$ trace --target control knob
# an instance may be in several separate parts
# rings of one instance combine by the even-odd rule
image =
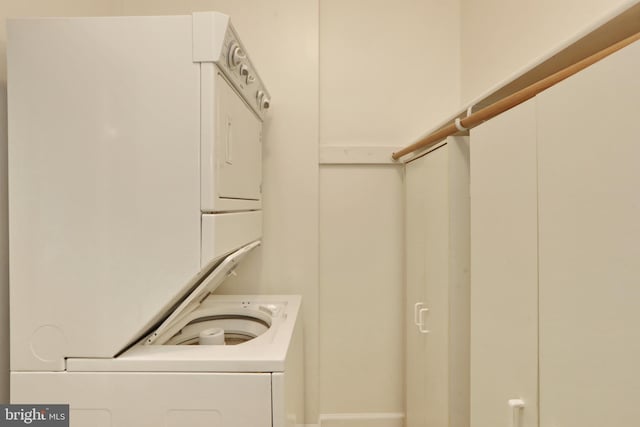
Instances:
[[[242,60],[246,59],[246,55],[242,49],[237,43],[233,43],[229,49],[228,54],[227,61],[229,65],[232,69],[236,67],[241,64]]]
[[[260,109],[261,110],[265,110],[269,109],[270,105],[270,100],[265,93],[261,90],[259,90],[256,95],[257,104]]]

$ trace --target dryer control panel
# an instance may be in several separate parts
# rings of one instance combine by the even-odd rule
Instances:
[[[199,63],[215,63],[238,93],[262,121],[264,114],[270,107],[270,96],[250,59],[246,49],[240,40],[227,15],[214,12],[195,12],[193,16],[193,61]]]
[[[270,108],[270,97],[248,55],[246,50],[236,35],[231,25],[229,24],[223,45],[221,58],[217,61],[217,65],[225,74],[252,109],[262,118],[264,113]]]

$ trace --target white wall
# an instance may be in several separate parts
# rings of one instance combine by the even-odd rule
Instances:
[[[9,304],[8,281],[8,228],[7,195],[7,141],[6,52],[6,25],[5,20],[12,17],[27,16],[78,16],[111,15],[117,12],[113,0],[0,0],[0,7],[0,403],[7,403],[9,399]]]
[[[461,0],[462,14],[462,101],[466,104],[567,40],[613,11],[630,2],[627,0]]]

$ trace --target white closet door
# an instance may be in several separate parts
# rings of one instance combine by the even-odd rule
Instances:
[[[634,427],[640,424],[640,173],[640,44],[635,43],[538,96],[539,140],[540,253],[540,367],[541,425],[551,427]]]
[[[448,426],[448,300],[447,296],[448,280],[448,149],[446,145],[407,165],[407,322],[407,401],[406,427],[432,427]],[[417,314],[422,320],[420,327],[415,325],[415,303],[419,303]]]
[[[525,407],[517,415],[517,427],[534,427],[538,425],[538,369],[538,316],[536,134],[535,101],[529,101],[474,129],[470,138],[471,166],[471,385],[471,427],[511,427],[514,414],[508,403],[512,399],[523,399]]]
[[[407,165],[406,174],[407,303],[406,332],[407,357],[406,362],[406,427],[468,427],[468,209],[468,143],[466,138],[450,138],[446,144]],[[417,313],[422,320],[419,326],[415,326],[415,303],[420,303]]]

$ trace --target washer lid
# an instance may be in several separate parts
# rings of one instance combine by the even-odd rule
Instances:
[[[245,246],[230,254],[204,278],[201,282],[154,331],[147,338],[145,344],[151,344],[167,329],[176,321],[196,309],[207,296],[215,291],[224,281],[228,276],[232,274],[238,264],[251,250],[260,245],[260,241],[256,241]]]

